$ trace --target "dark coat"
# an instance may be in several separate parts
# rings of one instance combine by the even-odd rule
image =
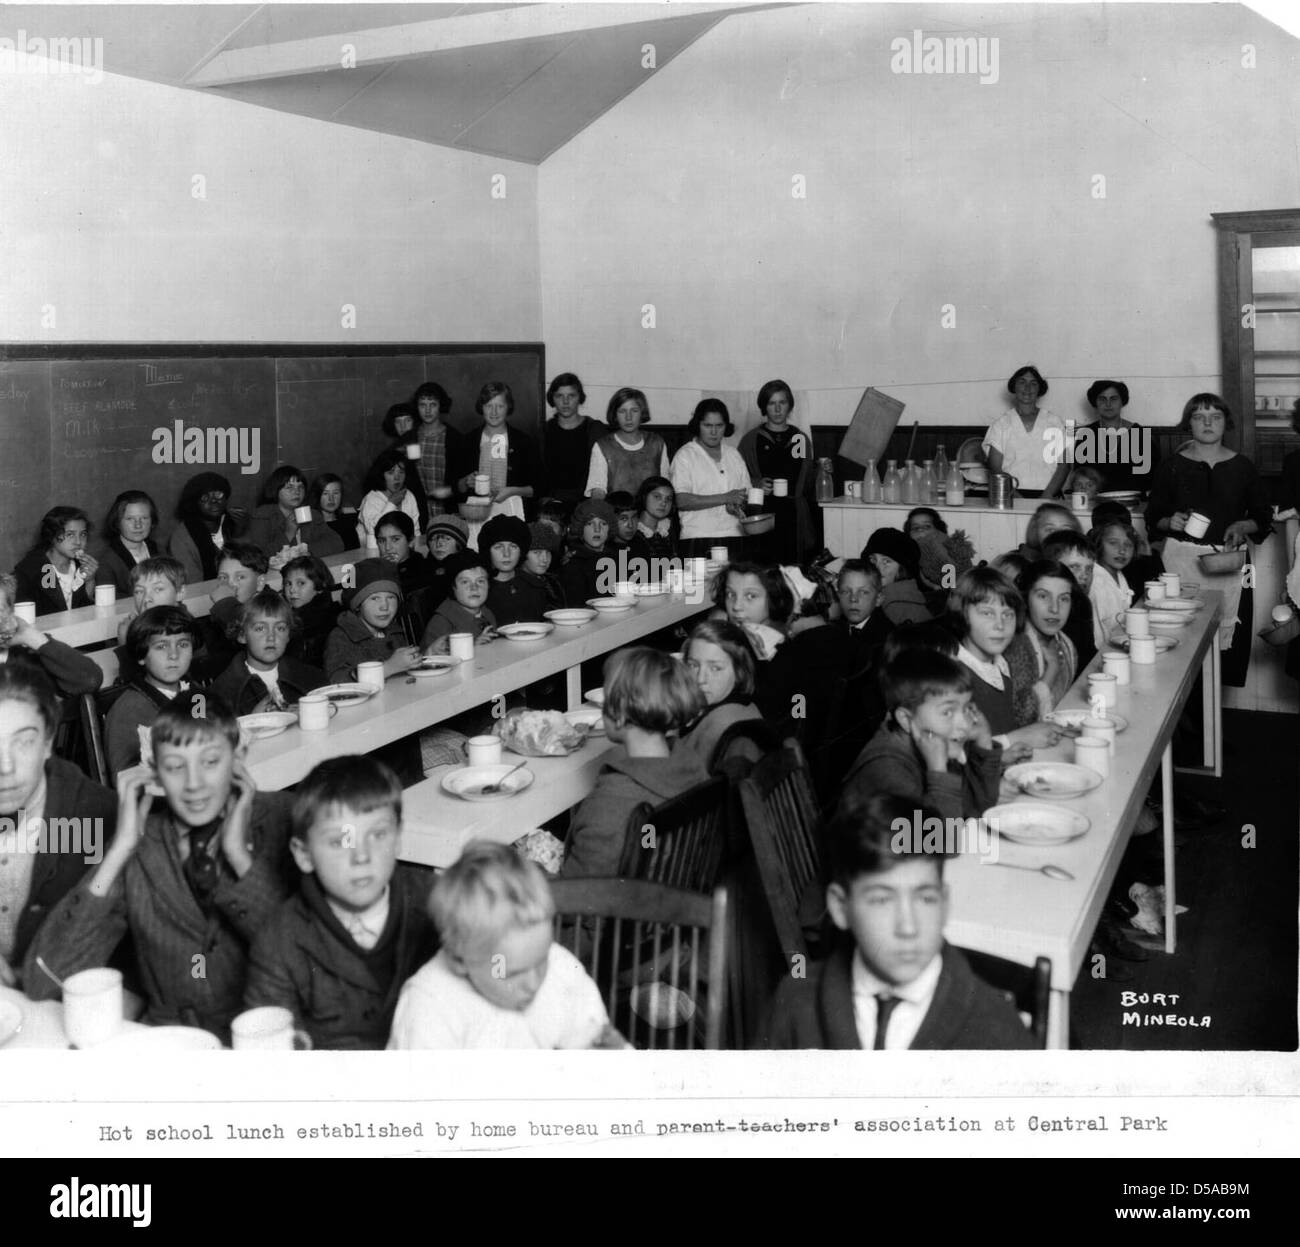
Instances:
[[[247,668],[244,652],[234,656],[226,668],[211,684],[212,691],[220,695],[237,715],[250,714],[267,695],[267,685]],[[287,705],[295,705],[305,693],[324,686],[329,682],[322,670],[286,655],[279,662],[277,670],[277,682]]]
[[[325,673],[331,682],[347,682],[356,680],[356,668],[361,662],[374,661],[385,662],[395,650],[407,644],[400,620],[400,614],[395,617],[382,638],[376,637],[368,625],[354,612],[347,610],[339,614],[335,627],[328,637],[325,649]]]
[[[254,940],[244,1003],[246,1008],[275,1004],[292,1010],[299,1025],[308,1032],[316,1049],[384,1049],[398,997],[403,983],[436,953],[439,941],[426,907],[431,881],[424,871],[399,864],[390,884],[390,907],[386,927],[375,949],[366,952],[358,946],[330,908],[314,874],[303,877],[299,890],[283,903]]]
[[[118,598],[131,598],[130,572],[136,564],[119,536],[115,535],[107,541],[98,555],[99,567],[96,576],[96,584],[114,584]],[[146,541],[147,557],[156,557],[163,552],[151,535]]]
[[[35,603],[37,616],[61,613],[70,610],[94,605],[94,583],[88,580],[74,592],[70,608],[58,586],[48,588],[44,587],[45,569],[50,560],[45,550],[32,550],[19,561],[14,570],[18,588],[18,601],[29,600]]]
[[[962,952],[945,944],[942,969],[932,1002],[910,1047],[914,1050],[1031,1049],[1037,1045],[1012,1006],[1002,995],[976,977]],[[814,964],[807,979],[784,978],[776,996],[756,1047],[778,1049],[861,1049],[852,999],[851,959],[856,949],[846,940],[823,962]]]
[[[103,683],[103,669],[85,654],[60,641],[50,638],[39,649],[33,650],[21,645],[12,645],[8,648],[6,662],[42,672],[53,684],[60,696],[74,696],[96,692]]]

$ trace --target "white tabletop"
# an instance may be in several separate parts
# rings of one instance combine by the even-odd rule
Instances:
[[[641,599],[635,607],[621,613],[603,614],[581,628],[558,627],[542,641],[511,641],[503,637],[475,648],[475,658],[441,675],[417,678],[399,675],[388,680],[383,691],[363,704],[341,708],[326,730],[306,732],[295,726],[278,736],[254,743],[248,754],[248,767],[261,790],[280,789],[298,782],[320,761],[340,755],[367,753],[526,686],[636,642],[653,633],[696,616],[711,606],[709,602],[677,596]],[[571,697],[571,706],[581,701]]]
[[[1222,594],[1203,592],[1204,607],[1187,627],[1178,629],[1178,645],[1147,666],[1131,664],[1132,684],[1119,688],[1115,713],[1128,720],[1128,729],[1118,735],[1108,777],[1091,793],[1059,804],[1090,819],[1091,829],[1079,840],[1049,848],[1035,848],[998,840],[997,851],[1001,861],[1037,868],[1054,863],[1074,876],[1073,882],[985,863],[974,853],[951,859],[945,869],[952,897],[946,935],[952,943],[1031,965],[1040,954],[1052,958],[1052,989],[1069,993],[1079,972],[1107,894],[1145,798],[1211,644],[1217,636]],[[1057,706],[1064,710],[1088,705],[1086,673],[1101,669],[1099,654]],[[1052,749],[1035,752],[1034,760],[1073,761],[1073,741],[1066,739]]]

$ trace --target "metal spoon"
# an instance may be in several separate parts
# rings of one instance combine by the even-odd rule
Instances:
[[[64,981],[50,969],[41,956],[38,954],[35,960],[38,967],[61,989],[64,987]]]
[[[1049,864],[1037,868],[999,861],[995,861],[988,864],[1008,868],[1024,870],[1033,873],[1042,873],[1050,878],[1066,881],[1073,881],[1076,877],[1059,866]]]
[[[486,786],[480,790],[478,795],[493,795],[501,791],[505,780],[527,764],[527,758],[515,766],[494,783]]]

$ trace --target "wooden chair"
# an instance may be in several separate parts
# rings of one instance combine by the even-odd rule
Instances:
[[[778,752],[764,759],[739,786],[741,806],[762,885],[784,957],[810,954],[800,910],[820,879],[822,856],[819,834],[820,812],[812,777],[799,743],[789,740]]]
[[[1039,956],[1032,967],[991,954],[964,948],[961,950],[977,977],[1004,994],[1022,1016],[1029,1015],[1028,1027],[1039,1048],[1046,1048],[1051,979],[1051,959]]]
[[[103,688],[94,694],[82,695],[80,709],[81,725],[85,748],[83,760],[78,763],[91,779],[110,788],[114,787],[114,778],[110,772],[106,751],[104,725],[107,714],[112,705],[127,689],[127,685],[117,685],[110,688]]]
[[[98,782],[104,782],[97,771],[94,741],[99,735],[99,724],[95,706],[95,694],[85,693],[61,698],[59,714],[53,737],[54,752],[57,756],[78,766]]]
[[[694,892],[710,893],[720,880],[727,844],[729,786],[726,778],[712,778],[656,807],[644,802],[632,812],[627,825],[618,875],[627,878],[651,881]]]
[[[738,781],[748,774],[759,760],[780,748],[782,741],[781,733],[763,718],[735,722],[723,732],[716,743],[707,767],[711,775],[723,775]]]
[[[552,879],[551,888],[556,907],[556,940],[580,958],[598,987],[612,1022],[635,1047],[650,1049],[702,1048],[716,1050],[722,1046],[724,1002],[727,991],[727,892],[721,886],[706,896],[638,879]],[[679,1005],[677,1026],[653,1025],[646,1016],[652,1000]],[[675,991],[665,992],[654,984],[665,984]]]

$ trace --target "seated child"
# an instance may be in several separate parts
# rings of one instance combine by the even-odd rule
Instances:
[[[723,734],[735,723],[763,718],[753,700],[755,687],[755,659],[745,632],[727,621],[706,620],[695,626],[684,649],[686,666],[697,682],[706,704],[704,712],[680,737],[674,747],[674,753],[692,752],[706,769],[712,770],[715,750]]]
[[[459,860],[436,879],[428,906],[443,946],[434,958],[407,981],[398,1001],[388,1045],[390,1049],[578,1049],[605,1045],[612,1029],[596,985],[573,954],[552,941],[554,906],[545,876],[537,865],[522,858],[511,847],[475,840],[466,846]]]
[[[507,515],[499,515],[490,519],[483,525],[479,535],[479,550],[486,553],[493,569],[486,604],[497,626],[519,622],[533,622],[542,620],[544,611],[549,609],[544,589],[536,583],[522,577],[520,562],[529,553],[531,540],[529,527],[523,520]]]
[[[238,636],[243,649],[210,685],[238,715],[283,710],[296,705],[303,695],[329,683],[323,671],[289,656],[287,652],[297,623],[293,607],[278,594],[269,589],[257,593],[242,609],[238,622]]]
[[[1039,560],[1023,574],[1017,585],[1026,603],[1027,619],[1023,635],[1029,643],[1033,662],[1031,671],[1035,718],[1044,717],[1053,710],[1073,684],[1078,671],[1078,655],[1065,630],[1076,584],[1065,564],[1050,560]]]
[[[449,636],[454,633],[470,633],[478,644],[486,644],[495,638],[495,618],[486,605],[489,592],[489,567],[480,554],[468,550],[448,560],[448,576],[451,582],[451,595],[440,604],[425,631],[420,648],[428,654],[449,652]]]
[[[141,762],[140,728],[151,726],[162,710],[168,707],[179,694],[190,687],[188,678],[192,665],[197,623],[181,606],[159,606],[150,608],[132,620],[128,629],[126,646],[137,674],[113,703],[105,717],[105,753],[110,775],[114,776]]]
[[[1089,591],[1094,611],[1094,642],[1099,649],[1106,644],[1108,635],[1124,625],[1119,617],[1133,604],[1136,595],[1123,573],[1137,550],[1137,535],[1131,524],[1117,520],[1107,520],[1090,532],[1088,539],[1096,557],[1097,563]]]
[[[401,591],[389,565],[375,559],[362,561],[355,568],[356,586],[327,641],[325,652],[325,672],[330,682],[355,682],[358,664],[370,661],[383,662],[385,678],[411,669],[419,664],[423,656],[419,647],[408,645],[399,618]]]
[[[115,650],[119,665],[118,683],[131,683],[141,673],[125,642],[130,623],[142,612],[156,606],[183,606],[182,599],[186,581],[184,565],[170,556],[158,556],[146,559],[134,565],[128,574],[135,611],[121,619],[118,626],[118,645]],[[203,668],[200,659],[207,660],[199,641],[201,630],[196,622],[195,674]]]
[[[73,696],[97,691],[102,683],[103,671],[94,661],[84,654],[38,630],[34,625],[14,614],[13,607],[17,600],[17,583],[11,574],[0,575],[0,664],[12,664],[41,670],[53,683],[60,695]]]
[[[845,697],[846,712],[842,717],[840,740],[835,744],[836,760],[834,768],[842,775],[884,720],[886,712],[880,681],[882,647],[895,628],[879,604],[883,589],[880,573],[872,562],[850,559],[841,565],[836,581],[836,591],[839,619],[834,626],[835,638],[847,637],[849,643],[842,672],[846,684]]]
[[[716,577],[715,608],[709,618],[723,618],[746,631],[757,658],[763,662],[771,661],[788,635],[790,619],[796,607],[793,593],[779,568],[762,566],[749,562],[735,561],[728,565],[726,574]]]
[[[1157,579],[1166,570],[1159,554],[1152,552],[1150,547],[1134,529],[1135,547],[1133,557],[1123,569],[1123,575],[1136,596],[1141,596],[1147,581]],[[1090,517],[1094,530],[1111,521],[1117,521],[1132,527],[1132,514],[1128,507],[1111,500],[1105,500],[1094,507]]]
[[[883,527],[874,530],[860,556],[862,561],[871,562],[880,573],[882,586],[879,608],[893,624],[908,622],[923,622],[933,616],[919,579],[921,551],[916,541],[898,529]]]
[[[335,585],[330,568],[320,559],[310,554],[290,560],[282,569],[282,595],[294,609],[300,627],[291,640],[289,651],[291,656],[313,667],[323,670],[325,646],[343,608],[333,598]]]
[[[924,802],[945,818],[976,818],[997,803],[1003,750],[992,741],[988,725],[972,701],[973,675],[960,662],[937,651],[913,647],[898,654],[880,674],[887,719],[859,755],[844,780],[839,807],[844,813],[862,807],[874,792],[891,793],[918,806]]]
[[[1035,749],[1052,747],[1060,738],[1060,728],[1044,722],[1017,723],[1015,688],[1005,653],[1025,624],[1024,600],[1014,585],[992,567],[979,567],[962,574],[953,593],[950,625],[960,641],[958,660],[969,667],[974,677],[973,700],[989,726],[995,741],[1004,748],[1004,763],[1023,760]]]
[[[563,544],[567,532],[570,518],[570,507],[561,499],[552,497],[543,499],[537,506],[537,522],[549,526]]]
[[[607,549],[609,536],[616,523],[616,517],[612,507],[603,499],[586,499],[575,508],[569,531],[569,547],[566,560],[559,574],[566,602],[571,606],[582,607],[592,598],[612,595],[617,583],[617,562]]]
[[[24,981],[29,995],[46,1000],[58,994],[58,984],[35,963],[38,956],[59,980],[86,968],[104,966],[129,930],[146,1001],[146,1021],[153,1025],[178,1024],[202,1027],[228,1041],[230,1021],[242,1008],[250,943],[286,895],[294,868],[288,854],[290,794],[277,792],[260,793],[244,766],[236,718],[216,694],[191,692],[180,695],[157,715],[151,733],[155,768],[139,767],[120,776],[116,834],[98,866],[50,912],[27,952]],[[156,799],[145,789],[156,782],[164,794]]]
[[[1058,531],[1045,539],[1043,546],[1044,559],[1060,561],[1071,573],[1075,581],[1070,610],[1064,632],[1074,646],[1078,657],[1078,670],[1083,670],[1091,662],[1097,651],[1094,627],[1094,611],[1089,593],[1095,568],[1095,556],[1086,538],[1071,531]]]
[[[931,814],[909,798],[879,793],[850,815],[839,815],[826,830],[830,882],[825,895],[833,924],[847,936],[826,961],[812,964],[807,978],[786,977],[777,991],[759,1046],[782,1049],[1032,1049],[1036,1044],[1009,1001],[975,977],[963,953],[945,944],[943,933],[948,911],[948,890],[943,880],[943,855],[923,851],[923,845],[897,841],[896,822],[910,827]]]
[[[221,674],[238,652],[237,623],[240,611],[256,594],[265,588],[269,565],[268,557],[256,546],[242,542],[227,542],[218,561],[218,587],[213,590],[209,616],[198,621],[199,635],[206,657],[205,664],[195,674],[200,681],[208,681]]]
[[[630,578],[639,582],[661,582],[667,579],[668,560],[676,558],[677,552],[674,528],[675,491],[670,480],[661,476],[651,476],[641,483],[636,499],[637,523],[629,544],[629,556],[645,564],[646,574],[633,574]]]
[[[389,511],[376,522],[375,533],[380,559],[392,566],[403,595],[402,613],[407,636],[414,639],[422,635],[436,605],[433,599],[434,572],[427,557],[414,548],[415,522],[402,511]]]
[[[387,1041],[399,992],[407,979],[437,951],[437,938],[426,908],[432,873],[397,862],[401,830],[402,786],[393,771],[373,757],[345,755],[319,763],[297,787],[293,799],[291,852],[302,874],[299,886],[261,929],[253,943],[244,1007],[281,1006],[293,1011],[296,1025],[308,1031],[315,1049],[382,1049]]]
[[[429,552],[427,558],[430,586],[423,594],[429,618],[440,602],[450,595],[450,583],[447,572],[448,561],[468,548],[468,524],[457,515],[439,515],[431,520],[426,535]]]
[[[634,496],[627,491],[619,490],[607,494],[604,499],[613,509],[615,517],[609,543],[611,550],[616,551],[628,548],[636,532],[640,513]]]
[[[646,647],[630,647],[611,654],[605,665],[603,720],[608,739],[621,747],[608,754],[591,792],[576,809],[571,820],[561,877],[609,877],[616,876],[631,812],[642,803],[660,804],[709,778],[704,765],[693,750],[671,751],[667,734],[681,731],[698,718],[706,704],[695,678],[677,659]]]
[[[530,542],[519,576],[542,591],[544,604],[543,611],[563,608],[565,604],[564,594],[558,576],[551,570],[554,558],[561,545],[561,539],[552,526],[539,521],[529,525]]]

